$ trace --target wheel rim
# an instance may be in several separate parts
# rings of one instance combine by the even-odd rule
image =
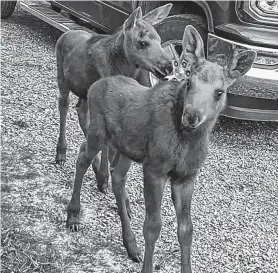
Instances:
[[[175,61],[178,62],[182,51],[181,40],[170,40],[163,43],[162,42],[162,47],[165,51],[170,57],[172,61],[173,64],[173,66]],[[160,82],[160,79],[156,77],[150,71],[149,73],[150,81],[152,86]]]

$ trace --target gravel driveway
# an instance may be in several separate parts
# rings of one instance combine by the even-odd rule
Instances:
[[[56,144],[58,133],[58,95],[54,46],[61,33],[32,16],[20,10],[16,10],[12,17],[2,21],[1,49],[2,143],[2,196],[1,200],[2,236],[1,263],[3,272],[139,272],[141,266],[129,260],[122,244],[120,222],[116,210],[115,199],[110,189],[106,196],[97,191],[94,177],[91,169],[86,176],[82,193],[82,225],[79,233],[71,233],[65,228],[66,208],[71,195],[77,152],[83,139],[74,106],[78,100],[72,95],[68,121],[68,160],[62,169],[54,165]],[[278,272],[278,147],[278,130],[277,123],[249,122],[229,119],[221,117],[211,137],[209,155],[196,183],[192,207],[194,230],[192,257],[193,272],[197,273],[249,273],[253,272],[268,273]],[[170,188],[168,184],[165,193],[162,212],[163,216],[163,228],[157,244],[155,256],[155,272],[179,272],[179,248],[176,235],[176,220],[170,197]],[[128,177],[128,191],[133,212],[132,226],[142,251],[144,244],[142,230],[144,215],[144,206],[141,167],[134,163]]]

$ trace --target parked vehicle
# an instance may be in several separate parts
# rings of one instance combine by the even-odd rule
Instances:
[[[180,55],[182,35],[186,25],[193,25],[201,35],[206,46],[208,60],[224,65],[231,59],[233,55],[245,49],[254,49],[257,53],[257,57],[251,70],[235,84],[229,88],[227,99],[227,106],[222,115],[235,118],[253,120],[278,121],[278,0],[262,1],[238,1],[172,1],[173,7],[169,17],[155,27],[162,38],[164,49],[175,59]],[[136,1],[53,1],[32,3],[20,2],[21,8],[64,32],[70,29],[81,29],[92,30],[103,33],[110,33],[120,26],[132,11],[140,5],[144,14],[149,11],[170,1]],[[8,1],[1,1],[1,18],[8,18],[12,13],[15,7]],[[150,73],[149,78],[151,85],[158,80]]]

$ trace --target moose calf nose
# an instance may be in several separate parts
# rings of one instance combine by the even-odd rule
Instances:
[[[168,75],[170,75],[173,71],[173,69],[172,62],[168,60],[163,60],[165,61],[159,61],[158,60],[157,65],[164,74],[165,72],[165,76]]]
[[[198,125],[200,121],[200,119],[199,115],[196,114],[192,114],[188,113],[183,116],[183,120],[182,120],[184,125],[189,127],[192,128],[196,128]]]

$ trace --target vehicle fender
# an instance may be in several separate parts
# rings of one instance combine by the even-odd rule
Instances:
[[[202,0],[189,0],[195,3],[201,7],[204,11],[206,15],[207,23],[208,26],[208,30],[210,33],[214,33],[214,25],[212,13],[209,5],[207,2],[208,1]]]

